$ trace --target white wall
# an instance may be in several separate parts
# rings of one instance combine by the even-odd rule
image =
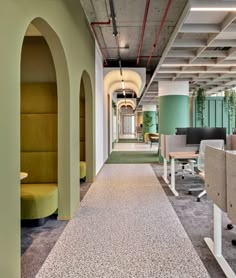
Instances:
[[[99,49],[96,43],[95,54],[95,102],[96,108],[95,106],[96,112],[95,118],[96,136],[96,174],[99,172],[105,161],[104,148],[104,117],[103,115],[105,111],[104,107],[103,80],[103,60]]]

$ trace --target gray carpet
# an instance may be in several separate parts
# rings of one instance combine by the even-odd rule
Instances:
[[[61,234],[69,221],[60,221],[56,219],[58,215],[51,215],[48,219],[44,225],[40,227],[22,227],[21,230],[21,278],[34,278],[39,270]],[[80,200],[82,200],[92,183],[81,182],[80,187]]]
[[[191,195],[187,194],[190,187],[196,187],[203,186],[203,183],[200,177],[189,175],[191,174],[185,176],[183,181],[180,174],[176,176],[176,188],[179,193],[179,197],[174,197],[172,193],[162,178],[163,173],[163,169],[162,165],[156,164],[152,164],[153,169],[169,199],[174,209],[186,231],[200,257],[212,278],[223,278],[225,276],[218,264],[212,255],[205,242],[203,237],[213,237],[213,205],[211,201],[207,199],[207,196],[202,197],[201,202],[197,202],[196,197],[200,192],[195,192]],[[236,228],[230,231],[226,229],[227,224],[230,222],[225,214],[223,216],[223,254],[235,273],[236,271],[236,247],[232,246],[231,241],[232,239],[236,239]]]

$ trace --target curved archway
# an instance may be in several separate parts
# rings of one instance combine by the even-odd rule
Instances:
[[[85,123],[84,121],[85,126],[84,130],[85,132],[84,136],[85,142],[85,150],[81,145],[80,150],[81,152],[84,151],[84,157],[86,162],[86,181],[92,182],[94,180],[95,174],[95,141],[94,130],[95,126],[94,121],[94,98],[92,88],[91,80],[89,74],[84,70],[81,77],[80,88],[80,99],[82,99],[82,95],[84,94],[84,106],[85,114],[84,112],[85,119]],[[81,127],[79,131],[82,131]]]
[[[117,103],[117,108],[120,109],[120,107],[126,104],[131,106],[133,110],[136,108],[136,102],[135,104],[133,100],[129,99],[125,101],[122,99],[123,100],[119,100]]]
[[[120,70],[114,69],[113,69],[106,73],[106,74],[104,78],[104,89],[105,105],[107,113],[106,112],[107,117],[105,120],[105,129],[107,133],[107,134],[104,135],[108,138],[108,155],[111,153],[113,144],[112,139],[113,138],[112,133],[114,128],[113,128],[112,124],[114,125],[112,122],[112,99],[111,95],[117,90],[122,89],[122,85],[121,80],[122,79],[124,80],[125,84],[125,89],[128,89],[134,91],[138,97],[140,95],[145,84],[145,80],[141,73],[140,73],[134,69],[123,69],[122,73],[122,77],[121,79]],[[118,123],[115,125],[117,126],[116,130],[118,131]]]
[[[31,24],[37,28],[46,41],[50,50],[55,68],[56,76],[58,115],[58,167],[57,165],[58,172],[57,176],[58,186],[58,219],[70,219],[75,208],[73,208],[73,200],[71,200],[71,196],[78,196],[76,189],[71,187],[70,150],[69,128],[70,124],[70,87],[68,66],[64,49],[59,37],[47,21],[40,17],[37,17],[30,22],[28,26]],[[77,203],[76,199],[75,203]]]

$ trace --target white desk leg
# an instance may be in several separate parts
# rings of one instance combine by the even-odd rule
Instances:
[[[227,278],[236,278],[236,275],[222,255],[222,212],[220,208],[214,204],[214,241],[210,238],[204,238],[205,241],[220,266],[225,274]]]
[[[167,161],[165,157],[164,160],[164,173],[162,177],[163,177],[164,180],[168,185],[169,181],[167,178]]]
[[[222,256],[222,213],[221,209],[219,209],[214,203],[214,252],[215,256]]]
[[[175,159],[173,158],[171,158],[171,183],[172,184],[168,185],[170,189],[176,197],[177,196],[179,195],[177,191],[175,189]]]

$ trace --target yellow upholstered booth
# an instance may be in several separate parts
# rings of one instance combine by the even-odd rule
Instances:
[[[21,187],[21,219],[40,219],[48,216],[54,213],[58,207],[57,165],[57,91],[56,84],[52,83],[29,83],[21,85],[21,171],[28,173],[28,177],[22,180]]]
[[[144,136],[144,142],[146,143],[150,142],[150,136],[157,137],[155,138],[159,139],[159,133],[145,133]]]
[[[85,98],[81,99],[80,100],[80,179],[85,179],[86,175],[86,161],[85,144]]]

